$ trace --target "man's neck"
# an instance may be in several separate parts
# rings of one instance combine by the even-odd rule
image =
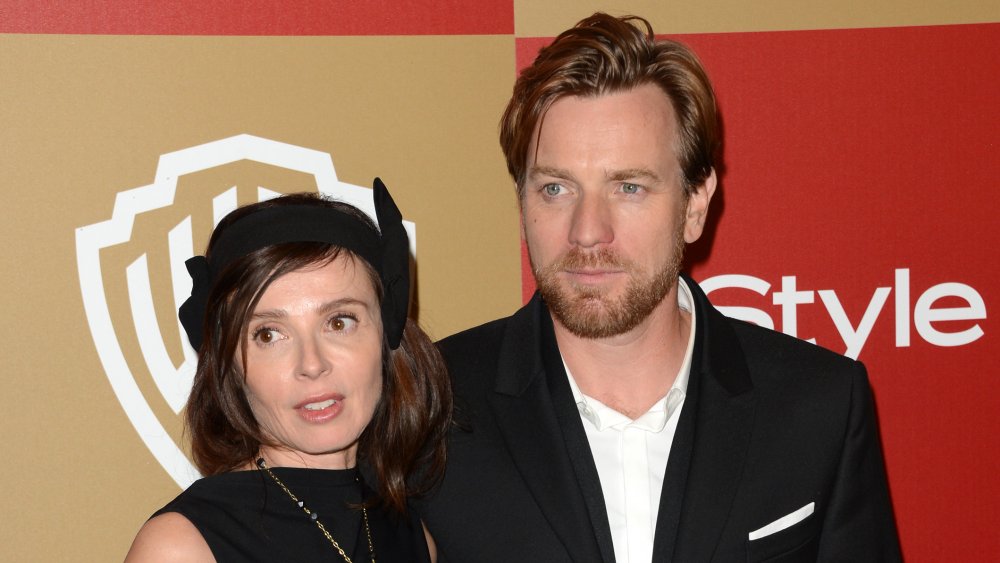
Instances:
[[[690,313],[679,308],[677,298],[677,285],[642,323],[629,332],[611,337],[598,339],[581,338],[569,332],[557,319],[553,319],[554,330],[560,352],[582,393],[634,419],[642,415],[669,391],[683,362],[687,347],[691,324]]]

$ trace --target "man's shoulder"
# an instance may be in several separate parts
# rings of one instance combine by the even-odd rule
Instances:
[[[711,354],[733,352],[731,335],[735,335],[739,350],[744,356],[752,372],[755,367],[780,372],[788,371],[795,372],[806,370],[814,373],[828,371],[837,373],[864,371],[860,363],[839,353],[801,339],[745,321],[725,316],[713,306],[696,282],[687,277],[687,283],[694,295],[695,302],[703,304],[699,310],[706,314],[706,319],[699,319],[699,324],[705,323],[699,331],[708,330],[706,343]]]
[[[795,361],[824,365],[828,364],[844,367],[852,365],[856,361],[843,355],[813,343],[774,330],[736,319],[727,319],[737,334],[745,353],[766,356],[776,360]]]
[[[748,368],[755,386],[777,385],[787,392],[799,387],[816,391],[839,389],[849,389],[860,379],[867,382],[867,372],[860,362],[810,342],[740,320],[727,319],[737,336]]]
[[[445,361],[453,381],[453,388],[456,393],[465,393],[467,384],[477,388],[481,385],[489,385],[488,381],[495,376],[501,353],[502,344],[507,334],[511,317],[504,317],[460,332],[438,341],[437,345]]]
[[[438,341],[437,345],[447,361],[453,361],[481,356],[484,351],[498,349],[507,327],[510,317],[503,317],[459,332]]]
[[[460,332],[438,341],[437,345],[444,359],[452,381],[453,394],[462,401],[476,401],[493,388],[500,361],[502,343],[509,327],[510,317],[504,317]]]

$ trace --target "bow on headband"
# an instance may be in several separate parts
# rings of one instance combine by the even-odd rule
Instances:
[[[235,260],[255,250],[277,244],[293,242],[324,242],[349,250],[369,263],[379,275],[384,291],[381,307],[383,329],[391,349],[397,349],[401,340],[407,317],[409,302],[409,243],[400,212],[382,181],[375,178],[373,197],[380,233],[373,232],[371,228],[356,217],[326,206],[297,204],[269,207],[249,214],[230,224],[213,245],[210,262],[203,256],[191,257],[185,264],[192,279],[192,294],[179,308],[179,317],[191,344],[196,350],[200,349],[209,294],[220,273]]]

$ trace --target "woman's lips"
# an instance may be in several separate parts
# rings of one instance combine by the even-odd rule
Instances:
[[[302,418],[309,422],[318,423],[324,423],[336,417],[342,410],[344,397],[339,394],[330,394],[312,398],[303,401],[294,407]]]
[[[333,405],[338,401],[331,399],[326,400],[321,402],[315,402],[306,404],[301,408],[314,411],[323,409]]]

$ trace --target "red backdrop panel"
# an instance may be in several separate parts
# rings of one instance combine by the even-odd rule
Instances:
[[[456,0],[371,0],[364,2],[352,2],[325,0],[303,0],[292,2],[261,0],[238,2],[222,0],[111,0],[100,2],[40,2],[36,0],[4,0],[0,8],[0,33],[120,34],[129,35],[394,35],[513,34],[513,4],[508,0],[479,0],[474,10],[468,9],[467,3]]]
[[[1000,24],[879,29],[690,35],[678,37],[698,51],[716,86],[726,132],[721,191],[713,202],[714,225],[689,252],[689,269],[699,282],[723,275],[753,276],[747,284],[730,277],[710,296],[717,305],[748,307],[765,323],[866,362],[876,392],[890,480],[905,553],[911,561],[973,561],[1000,552],[1000,534],[994,533],[1000,514],[994,499],[1000,498],[1000,413],[995,369],[987,354],[997,343],[996,324],[990,314],[999,294],[997,255],[1000,239],[997,227],[1000,113],[996,109],[996,77],[1000,75]],[[523,69],[549,39],[526,39],[518,41],[518,66]],[[535,287],[525,266],[525,298]]]

